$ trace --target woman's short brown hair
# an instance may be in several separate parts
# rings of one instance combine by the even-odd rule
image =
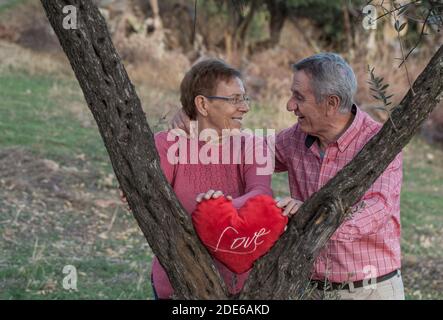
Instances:
[[[180,100],[184,111],[191,120],[195,120],[197,116],[197,112],[194,100],[196,96],[201,95],[207,96],[214,95],[218,84],[221,81],[228,81],[236,77],[241,78],[241,72],[233,68],[223,61],[218,59],[207,59],[195,64],[185,75],[181,83],[180,88],[181,95]]]

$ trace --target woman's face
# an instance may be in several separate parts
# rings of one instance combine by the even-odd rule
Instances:
[[[223,129],[241,129],[244,115],[249,111],[249,104],[242,99],[245,94],[245,89],[243,83],[240,78],[235,77],[227,81],[220,81],[217,86],[216,93],[211,97],[217,97],[236,98],[243,101],[235,103],[235,99],[227,100],[216,98],[208,98],[208,115],[204,118],[208,128],[215,129],[220,135]]]

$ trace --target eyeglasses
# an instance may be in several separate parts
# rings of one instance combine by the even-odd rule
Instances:
[[[208,99],[217,99],[226,101],[230,103],[230,104],[237,105],[244,103],[248,105],[249,105],[251,101],[249,96],[248,96],[244,94],[239,94],[228,97],[222,96],[204,96]]]

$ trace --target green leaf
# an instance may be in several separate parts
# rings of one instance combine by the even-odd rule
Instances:
[[[401,32],[407,24],[407,22],[404,22],[399,28],[399,32]]]
[[[398,12],[399,17],[401,15],[408,9],[409,5],[408,3],[407,5],[406,5],[401,8],[400,9]]]
[[[380,78],[379,76],[378,81],[380,83],[385,79],[382,77]]]
[[[372,98],[373,96],[376,100],[380,100],[380,98],[378,96],[372,95]]]
[[[396,19],[395,24],[394,26],[396,31],[399,32],[400,23],[398,19],[397,21]]]
[[[384,111],[389,113],[389,112],[386,108],[377,106],[372,108],[375,109],[376,109]]]

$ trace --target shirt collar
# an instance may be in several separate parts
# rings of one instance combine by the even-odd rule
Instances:
[[[313,136],[308,134],[306,137],[305,142],[305,146],[309,149],[314,143],[317,139],[317,137]]]
[[[336,142],[340,151],[340,152],[344,152],[356,135],[360,130],[363,119],[363,115],[360,109],[353,103],[351,111],[355,116],[352,123],[349,127],[340,137]],[[307,134],[305,141],[305,146],[309,149],[318,138],[314,136]]]

